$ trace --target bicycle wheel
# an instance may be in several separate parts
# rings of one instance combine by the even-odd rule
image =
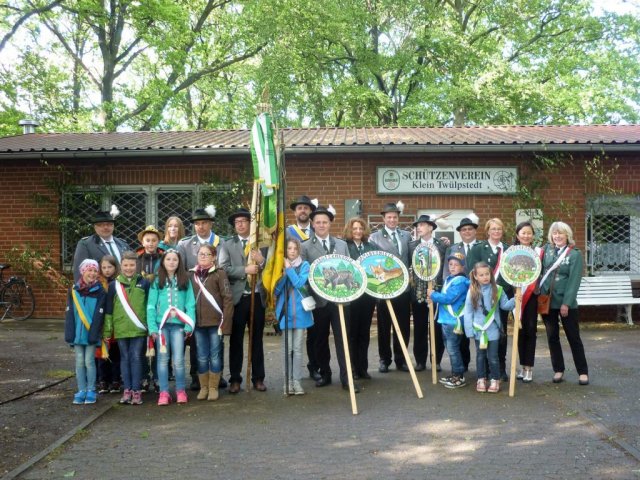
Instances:
[[[18,280],[9,283],[3,291],[1,301],[7,303],[7,308],[9,309],[8,316],[16,320],[24,320],[29,318],[33,313],[35,309],[35,298],[32,289],[24,281]]]

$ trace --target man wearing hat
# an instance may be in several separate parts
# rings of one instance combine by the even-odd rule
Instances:
[[[113,236],[115,219],[108,211],[98,211],[91,220],[94,227],[95,234],[82,238],[78,243],[74,255],[73,269],[74,281],[77,282],[80,277],[79,266],[86,259],[92,259],[98,262],[106,255],[112,255],[120,262],[122,253],[130,249],[129,245],[123,240]]]
[[[410,265],[410,251],[409,247],[410,237],[409,233],[398,229],[399,216],[402,211],[397,204],[387,203],[381,212],[385,226],[371,235],[370,240],[379,246],[381,250],[391,253],[399,258],[409,269]],[[391,335],[392,325],[391,318],[386,302],[378,302],[377,313],[378,348],[380,360],[379,369],[380,373],[387,373],[392,360],[391,343]],[[405,344],[408,345],[410,336],[410,294],[408,290],[391,301]],[[397,369],[403,371],[409,371],[407,364],[408,359],[405,359],[397,336],[393,334],[393,354]]]
[[[332,383],[332,374],[330,366],[330,350],[329,343],[330,327],[334,336],[335,349],[340,370],[340,379],[343,389],[348,390],[348,375],[342,336],[348,334],[341,329],[338,306],[314,294],[316,301],[316,307],[313,312],[315,333],[315,347],[316,357],[320,370],[320,377],[316,382],[316,387],[322,387]],[[301,255],[303,260],[312,263],[319,258],[331,254],[338,254],[349,256],[347,244],[342,240],[330,235],[331,225],[334,219],[334,213],[331,206],[327,208],[320,206],[310,214],[314,231],[314,235],[308,241],[303,243]],[[356,392],[360,391],[356,386]]]
[[[461,237],[461,241],[451,246],[447,249],[446,256],[448,258],[453,255],[461,254],[465,260],[472,247],[477,243],[478,218],[474,213],[461,220],[459,225],[456,229]],[[469,339],[464,334],[460,340],[460,350],[465,372],[468,371],[468,367],[471,358],[469,344]],[[445,268],[443,277],[445,282],[449,275],[449,271]],[[465,271],[468,273],[468,269]]]
[[[188,271],[197,265],[197,255],[200,245],[206,243],[218,247],[221,241],[220,237],[212,231],[215,214],[215,206],[209,205],[205,208],[196,209],[191,218],[195,234],[191,236],[186,237],[178,242],[177,249]],[[220,252],[218,252],[218,257],[220,256]]]
[[[425,370],[429,351],[429,311],[426,297],[428,282],[420,279],[414,274],[414,286],[412,292],[412,304],[414,328],[414,345],[413,350],[416,364],[415,371]],[[428,215],[423,214],[412,224],[416,229],[418,238],[410,243],[409,247],[411,259],[416,248],[421,245],[428,247],[432,245],[436,248],[440,256],[440,270],[432,281],[438,290],[442,283],[445,254],[447,247],[444,242],[434,237],[433,232],[437,227],[436,222]],[[440,363],[445,349],[440,323],[435,323],[435,332],[436,368],[440,372]]]
[[[207,243],[219,249],[221,240],[219,236],[212,231],[213,223],[216,211],[214,205],[209,205],[205,208],[200,208],[196,209],[191,218],[195,234],[184,238],[178,242],[177,249],[184,265],[187,270],[194,268],[197,264],[197,255],[201,244]],[[197,348],[194,335],[187,340],[190,347],[190,373],[192,380],[190,388],[193,392],[200,389],[199,381],[197,373]],[[221,376],[219,388],[226,388],[227,384],[226,380]],[[218,251],[218,259],[222,253]],[[224,350],[224,343],[222,347]]]
[[[266,248],[261,251],[257,249],[250,249],[250,230],[251,212],[243,207],[228,217],[228,223],[234,227],[236,234],[224,242],[224,247],[219,254],[219,265],[227,273],[231,286],[234,308],[232,331],[230,339],[229,358],[230,377],[229,382],[229,392],[234,394],[240,391],[242,380],[244,333],[250,321],[251,303],[251,276],[256,275],[253,314],[252,349],[251,353],[252,369],[252,376],[251,380],[256,390],[263,392],[268,390],[264,383],[265,374],[263,344],[263,336],[265,316],[266,293],[262,283],[261,271],[264,267],[267,253]]]
[[[302,243],[309,239],[312,233],[310,214],[316,210],[316,206],[307,195],[302,195],[290,204],[290,208],[294,213],[296,219],[296,223],[288,226],[286,230],[286,237],[290,237],[297,238]]]

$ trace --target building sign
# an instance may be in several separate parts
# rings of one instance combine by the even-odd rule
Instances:
[[[516,167],[377,167],[377,194],[449,194],[453,195],[468,194],[515,194],[518,174]]]

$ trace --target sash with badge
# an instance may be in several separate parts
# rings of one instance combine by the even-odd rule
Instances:
[[[209,304],[220,314],[221,318],[220,322],[218,326],[218,335],[222,336],[222,328],[224,321],[224,317],[223,312],[219,305],[213,296],[206,288],[199,276],[196,274],[194,275],[195,283],[199,286],[199,291],[198,295],[202,295]]]

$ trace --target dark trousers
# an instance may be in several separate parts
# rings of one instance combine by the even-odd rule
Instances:
[[[307,366],[310,374],[314,372],[318,372],[320,368],[317,360],[315,343],[316,345],[316,329],[314,325],[307,329],[306,345],[308,360]],[[315,318],[315,310],[314,312],[314,320]]]
[[[571,349],[576,369],[579,375],[588,375],[588,367],[585,355],[584,348],[579,332],[578,313],[578,309],[570,309],[567,317],[562,318],[559,314],[560,309],[551,309],[548,315],[544,315],[543,319],[546,329],[552,365],[554,372],[564,372],[565,368],[564,359],[559,334],[559,323],[561,318],[563,328]]]
[[[509,315],[509,311],[499,309],[500,313],[502,335],[498,341],[498,351],[500,374],[502,375],[506,375],[506,366],[507,344],[508,339],[506,335]]]
[[[243,295],[238,303],[234,307],[233,323],[229,351],[230,382],[242,383],[242,378],[241,372],[243,364],[243,359],[244,333],[249,324],[250,319],[251,295]],[[260,296],[256,294],[254,300],[254,316],[252,342],[252,359],[251,382],[263,381],[265,376],[263,345],[263,335],[265,319],[265,311],[261,301]]]
[[[429,354],[430,339],[429,318],[429,308],[427,302],[420,303],[415,301],[412,304],[414,331],[414,336],[413,351],[416,362],[422,364],[426,365]],[[440,364],[444,353],[445,349],[441,325],[436,322],[437,316],[434,311],[434,319],[436,364]]]
[[[332,303],[328,303],[324,307],[316,308],[313,313],[316,332],[315,345],[316,358],[320,368],[320,374],[324,377],[330,377],[332,373],[330,366],[330,353],[329,340],[330,328],[333,332],[335,347],[340,373],[340,380],[344,386],[348,384],[348,377],[342,337],[343,333],[341,329],[338,306]],[[347,321],[347,331],[349,329]]]
[[[364,294],[359,298],[352,302],[347,308],[349,323],[349,333],[350,351],[353,371],[357,374],[361,376],[367,372],[368,368],[368,351],[370,340],[370,331],[372,322],[372,318],[376,304],[376,299],[368,295]]]
[[[116,382],[121,383],[120,362],[120,352],[118,343],[114,341],[110,344],[109,351],[109,359],[97,359],[97,364],[98,382],[105,382],[109,384]]]
[[[465,373],[468,369],[471,357],[470,350],[469,345],[470,347],[470,339],[466,335],[462,335],[460,341],[460,351]]]
[[[390,366],[392,360],[391,341],[391,333],[393,326],[390,314],[388,310],[386,300],[379,300],[377,313],[378,347],[380,362]],[[408,345],[410,337],[410,295],[408,291],[390,301],[394,310],[405,345]],[[397,335],[394,330],[393,339],[393,347],[394,361],[398,367],[408,364],[404,356]]]
[[[524,308],[521,317],[522,328],[519,333],[518,342],[518,349],[520,365],[530,367],[534,367],[534,361],[537,337],[537,295],[532,294]]]

